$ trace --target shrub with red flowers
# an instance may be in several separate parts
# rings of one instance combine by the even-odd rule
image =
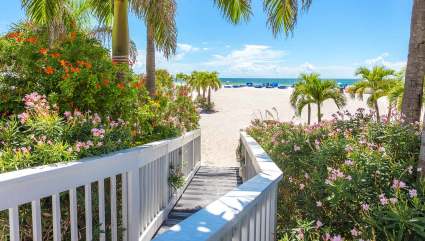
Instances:
[[[277,122],[256,120],[247,130],[262,146],[284,173],[284,179],[279,187],[277,222],[278,240],[425,240],[425,183],[418,179],[418,171],[415,167],[418,159],[420,140],[420,127],[416,125],[407,125],[398,116],[389,121],[375,122],[370,115],[360,109],[356,114],[338,113],[333,120],[318,125],[308,126]]]
[[[125,115],[134,102],[135,94],[131,87],[134,77],[132,73],[124,66],[113,64],[110,58],[109,50],[103,47],[99,41],[82,32],[74,32],[69,34],[53,44],[49,44],[46,29],[28,23],[24,23],[17,26],[10,32],[0,38],[0,98],[1,102],[0,113],[4,116],[19,112],[23,109],[20,101],[26,93],[37,92],[46,96],[50,103],[55,104],[62,110],[91,110],[98,113],[117,117]],[[117,72],[125,73],[124,79],[117,79]]]

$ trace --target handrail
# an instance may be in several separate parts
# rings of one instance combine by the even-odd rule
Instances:
[[[277,186],[282,177],[282,172],[273,162],[267,154],[255,140],[244,132],[241,132],[240,138],[242,149],[242,157],[241,166],[242,172],[246,181],[241,185],[199,211],[180,223],[172,227],[166,232],[156,237],[153,241],[185,241],[234,240],[275,240],[275,235]]]
[[[110,206],[112,239],[116,240],[118,232],[122,232],[123,240],[150,240],[182,193],[183,189],[175,191],[170,190],[168,182],[170,165],[181,166],[183,174],[189,182],[200,166],[200,130],[195,130],[176,138],[160,141],[98,157],[87,158],[77,161],[37,167],[1,174],[0,175],[0,211],[9,210],[10,241],[19,241],[19,206],[28,203],[32,203],[33,225],[33,240],[41,240],[41,217],[40,200],[44,198],[51,198],[52,202],[53,233],[55,241],[61,240],[61,204],[60,193],[69,192],[71,235],[71,241],[78,240],[78,199],[77,188],[84,187],[86,230],[88,230],[86,240],[91,240],[93,227],[92,198],[92,184],[97,184],[99,204],[99,214],[93,214],[99,217],[100,229],[100,240],[105,240],[105,208]],[[122,231],[118,229],[117,203],[121,204],[122,210]],[[109,179],[110,187],[110,192],[106,194],[104,185],[106,179]],[[110,203],[105,203],[105,194],[110,195]],[[121,190],[119,198],[117,188]],[[117,177],[121,178],[119,183]]]

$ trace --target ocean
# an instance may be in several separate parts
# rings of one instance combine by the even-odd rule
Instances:
[[[221,81],[223,85],[239,85],[249,83],[253,83],[254,85],[259,84],[274,83],[278,83],[279,86],[291,86],[295,84],[298,80],[299,79],[293,78],[220,78]],[[333,79],[341,86],[346,86],[351,85],[354,83],[358,81],[358,79]]]

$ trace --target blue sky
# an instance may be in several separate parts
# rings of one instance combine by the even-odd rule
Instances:
[[[234,26],[225,21],[220,13],[214,6],[212,0],[177,0],[178,6],[177,18],[178,32],[178,46],[177,55],[166,61],[158,52],[157,67],[168,69],[171,73],[182,72],[188,73],[194,70],[214,70],[219,72],[221,77],[296,77],[301,72],[315,71],[328,78],[352,78],[356,68],[360,66],[370,66],[381,64],[398,70],[405,65],[407,57],[412,0],[314,0],[310,11],[301,15],[293,36],[274,38],[266,25],[266,16],[262,12],[262,0],[253,0],[253,15],[249,22]],[[144,72],[145,60],[144,62],[146,37],[144,23],[130,15],[130,33],[139,50],[138,60],[134,67],[137,72]],[[5,32],[10,24],[24,17],[18,0],[3,1],[0,19],[0,32]]]

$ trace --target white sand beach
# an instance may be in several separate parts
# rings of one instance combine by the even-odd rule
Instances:
[[[292,121],[299,123],[307,121],[307,109],[305,109],[300,118],[294,116],[294,110],[289,103],[289,99],[292,89],[260,89],[245,87],[243,88],[233,88],[229,89],[223,88],[212,94],[212,99],[215,104],[215,109],[217,112],[209,114],[201,114],[200,124],[202,132],[202,159],[203,165],[218,166],[238,166],[235,154],[239,136],[239,130],[248,126],[253,119],[260,116],[261,112],[264,117],[265,110],[269,110],[275,113],[272,108],[276,108],[278,115],[280,121]],[[366,95],[364,100],[352,99],[347,93],[347,104],[344,109],[354,112],[359,108],[367,108],[366,101]],[[322,107],[323,119],[329,119],[338,109],[332,101],[326,101]],[[381,98],[379,103],[382,114],[387,112],[387,103],[385,98]],[[317,117],[316,106],[312,106],[312,121],[317,123]]]

